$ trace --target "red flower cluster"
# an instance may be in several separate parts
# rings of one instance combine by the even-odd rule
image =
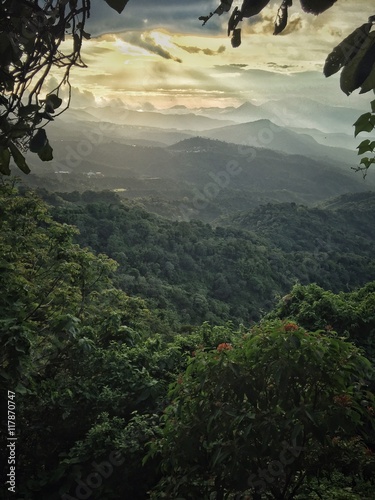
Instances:
[[[229,343],[222,343],[218,345],[217,348],[218,351],[231,350],[233,348],[231,344]]]
[[[334,397],[334,403],[340,406],[347,407],[351,405],[352,399],[350,395],[345,395],[338,395]]]
[[[298,325],[295,323],[291,322],[284,324],[284,329],[286,332],[295,331],[299,329]]]

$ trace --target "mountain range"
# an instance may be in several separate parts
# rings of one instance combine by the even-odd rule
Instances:
[[[356,193],[373,189],[375,184],[371,171],[365,180],[351,169],[358,164],[352,138],[344,130],[344,125],[350,130],[352,121],[361,111],[353,109],[321,106],[313,100],[297,100],[288,104],[282,100],[257,105],[247,102],[238,107],[189,109],[181,106],[158,110],[146,105],[144,111],[127,109],[121,105],[70,109],[48,126],[48,137],[54,149],[54,160],[49,163],[40,162],[33,154],[28,157],[32,172],[27,178],[28,184],[42,186],[55,191],[115,190],[127,198],[140,198],[148,209],[177,219],[197,217],[210,222],[230,212],[249,209],[267,202],[293,202],[311,205],[348,192]],[[285,116],[297,116],[298,105],[303,112],[292,122]],[[332,123],[332,132],[326,133],[327,123]],[[309,125],[321,128],[303,128]],[[319,115],[323,122],[317,124]],[[281,118],[290,125],[283,125]]]

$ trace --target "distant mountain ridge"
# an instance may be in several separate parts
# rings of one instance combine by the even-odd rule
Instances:
[[[290,129],[277,125],[269,120],[263,119],[257,121],[234,125],[225,126],[214,130],[204,131],[201,134],[212,139],[216,139],[236,144],[249,146],[266,148],[290,154],[298,154],[310,157],[325,157],[329,159],[348,163],[356,161],[356,152],[322,145],[318,143],[312,136],[306,134],[298,133]]]
[[[266,202],[291,201],[311,205],[348,192],[358,192],[375,187],[370,177],[364,182],[361,176],[338,162],[275,151],[271,149],[248,147],[202,137],[189,137],[168,147],[140,146],[120,142],[99,136],[96,144],[77,140],[60,140],[54,144],[56,157],[62,160],[53,162],[48,172],[44,163],[33,165],[32,175],[24,177],[26,182],[59,191],[92,190],[120,190],[123,196],[130,199],[143,199],[150,210],[173,218],[186,220],[196,218],[211,222],[223,214],[252,208]],[[86,147],[85,154],[79,154],[82,149],[82,143]]]
[[[197,131],[223,126],[223,120],[219,120],[205,116],[200,116],[191,112],[184,114],[167,114],[155,111],[137,111],[124,108],[113,108],[108,106],[106,107],[89,107],[85,109],[86,113],[95,116],[98,120],[111,122],[117,124],[136,126],[141,126],[154,127],[162,129],[189,130],[193,130]],[[235,123],[232,119],[224,120],[228,125]]]

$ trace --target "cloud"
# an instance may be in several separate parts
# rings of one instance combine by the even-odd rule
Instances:
[[[282,92],[298,95],[318,95],[343,105],[338,85],[336,77],[325,79],[320,72],[328,53],[357,26],[366,21],[371,12],[368,0],[340,0],[339,4],[320,16],[314,16],[302,12],[297,0],[290,11],[289,24],[286,33],[293,31],[289,36],[272,37],[277,9],[282,0],[272,0],[261,15],[245,20],[240,24],[243,31],[241,48],[233,49],[226,32],[227,16],[216,16],[203,28],[197,18],[206,10],[209,1],[160,0],[156,5],[149,0],[138,2],[132,0],[120,16],[102,2],[92,2],[93,19],[101,30],[106,27],[111,33],[85,41],[83,58],[89,57],[87,69],[73,71],[74,85],[93,92],[98,100],[106,96],[123,98],[130,102],[142,103],[148,100],[158,108],[160,101],[164,107],[170,100],[175,104],[204,105],[216,99],[220,102],[240,102],[246,99],[255,99],[262,101],[268,98],[276,99]],[[182,59],[184,64],[174,64]],[[219,1],[212,0],[212,7]],[[350,103],[357,99],[352,95]],[[120,25],[125,27],[121,32]]]
[[[296,67],[294,65],[286,64],[278,64],[274,62],[268,62],[267,65],[268,67],[276,69],[280,69],[284,70],[287,69],[292,69]]]
[[[213,69],[221,72],[231,72],[235,73],[243,71],[248,67],[248,65],[239,63],[237,64],[233,63],[231,64],[225,64],[215,65],[214,64]]]
[[[91,16],[87,24],[87,30],[94,36],[105,33],[140,30],[165,29],[175,33],[188,34],[198,33],[202,36],[225,33],[229,15],[226,14],[220,17],[216,15],[203,27],[198,19],[199,16],[207,14],[215,9],[220,2],[216,0],[192,0],[188,2],[181,0],[158,0],[157,4],[152,0],[143,0],[139,2],[133,0],[128,3],[123,13],[119,15],[104,2],[92,2]],[[302,12],[299,1],[295,1],[289,12],[290,25],[285,33],[302,29],[301,22],[303,23],[303,29],[326,25],[333,28],[340,24],[343,32],[347,34],[356,26],[366,21],[368,16],[373,14],[370,0],[341,0],[320,16],[315,16]],[[243,22],[243,28],[252,33],[255,25],[261,26],[259,33],[272,33],[277,10],[282,0],[274,0],[263,10],[261,14]]]
[[[88,22],[87,27],[89,32],[96,36],[103,33],[114,32],[118,32],[128,30],[136,30],[162,28],[181,33],[206,32],[219,32],[221,29],[220,23],[215,21],[202,28],[201,23],[198,19],[199,15],[205,14],[210,7],[208,2],[202,2],[202,0],[190,0],[187,3],[182,0],[158,0],[157,4],[152,0],[142,0],[142,2],[133,1],[129,2],[121,16],[103,2],[92,2],[91,16]]]
[[[256,34],[273,35],[275,27],[276,14],[276,10],[271,8],[266,8],[259,16],[259,17],[251,26],[251,31]],[[286,27],[279,36],[282,36],[290,34],[296,31],[299,31],[304,29],[306,22],[304,24],[304,16],[298,13],[293,13],[290,11],[289,13],[288,22]]]
[[[220,46],[217,52],[219,53],[223,53],[226,49],[226,47],[222,45],[223,46]]]
[[[73,87],[72,90],[72,107],[83,107],[96,106],[97,102],[93,93],[89,91],[85,90],[80,90],[79,88]]]
[[[209,56],[215,56],[221,54],[226,51],[226,47],[222,44],[217,50],[213,50],[208,48],[202,48],[194,46],[190,46],[180,45],[176,43],[175,44],[176,46],[185,51],[191,54],[195,54],[202,53]]]
[[[120,38],[124,41],[130,44],[143,49],[150,53],[155,54],[165,59],[175,61],[182,64],[182,60],[179,58],[174,56],[163,47],[159,44],[156,41],[152,34],[147,32],[142,33],[138,32],[129,32],[129,33],[122,34]]]
[[[191,54],[196,54],[201,52],[202,50],[201,48],[193,46],[186,46],[180,45],[176,43],[175,45],[181,49]]]

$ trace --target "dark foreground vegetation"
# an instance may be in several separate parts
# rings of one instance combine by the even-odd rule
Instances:
[[[214,228],[199,221],[177,223],[149,214],[137,206],[121,203],[111,194],[87,194],[76,197],[50,195],[51,209],[33,193],[3,183],[0,189],[1,341],[1,387],[15,393],[17,412],[17,498],[30,499],[205,499],[372,499],[375,485],[375,414],[373,364],[375,357],[375,281],[373,253],[374,196],[352,195],[316,210],[287,203],[277,207],[270,205],[237,216]]]

